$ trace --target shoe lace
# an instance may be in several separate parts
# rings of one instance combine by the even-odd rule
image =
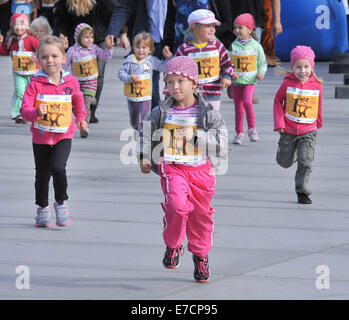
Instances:
[[[197,266],[197,270],[199,274],[206,276],[208,273],[208,266],[207,268],[208,262],[208,257],[206,256],[207,257],[199,258],[197,259],[198,263]]]
[[[183,246],[180,246],[176,248],[172,248],[168,250],[167,254],[171,259],[171,264],[174,265],[176,264],[175,257],[178,256],[183,256],[184,254],[184,250]]]

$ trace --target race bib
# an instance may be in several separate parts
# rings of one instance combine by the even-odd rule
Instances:
[[[199,83],[208,83],[216,81],[220,78],[220,64],[219,53],[217,49],[212,51],[202,52],[198,52],[190,53],[188,56],[195,60],[198,65],[198,73]]]
[[[169,115],[166,120],[164,124],[163,130],[163,134],[164,160],[169,162],[184,163],[190,163],[199,162],[204,159],[204,154],[203,150],[195,145],[196,140],[197,122],[197,117],[184,118],[173,115]]]
[[[301,123],[312,123],[316,120],[318,116],[319,98],[320,90],[307,90],[296,88],[288,87],[286,93],[286,109],[285,116],[289,119],[296,122]]]
[[[73,65],[73,73],[76,78],[80,81],[84,81],[94,79],[98,77],[98,70],[97,57],[94,55],[84,57],[80,58],[73,58],[72,67]]]
[[[231,56],[231,62],[235,67],[235,71],[238,75],[247,74],[256,74],[257,72],[257,63],[256,54],[254,50],[245,51],[233,50]]]
[[[44,7],[49,8],[53,8],[55,3],[55,0],[42,0],[41,2],[41,6]]]
[[[139,75],[137,81],[129,83],[124,83],[124,95],[131,101],[137,102],[151,100],[151,82],[150,75],[146,74],[147,75]]]
[[[34,56],[34,52],[17,51],[13,51],[12,54],[12,63],[13,71],[15,74],[24,75],[34,75],[36,72],[36,63],[31,62],[31,58]]]
[[[72,108],[71,95],[42,95],[38,94],[35,103],[35,109],[42,103],[46,103],[48,107],[47,114],[41,116],[39,120],[34,123],[34,127],[40,130],[47,131],[47,132],[64,133],[67,131],[71,124],[72,118]]]

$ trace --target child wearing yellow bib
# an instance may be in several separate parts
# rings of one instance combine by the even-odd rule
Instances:
[[[16,123],[27,123],[20,115],[20,110],[25,90],[31,78],[37,71],[37,65],[35,55],[36,50],[40,41],[30,34],[28,32],[28,19],[25,14],[17,13],[11,17],[10,24],[10,31],[5,41],[3,43],[3,37],[0,33],[0,55],[7,55],[11,54],[13,74],[14,86],[15,91],[13,96],[11,117]]]
[[[274,99],[274,130],[280,133],[276,159],[278,164],[285,168],[290,168],[297,160],[297,169],[295,177],[295,189],[298,199],[298,203],[305,204],[311,204],[312,202],[309,196],[312,193],[308,186],[310,174],[312,171],[312,162],[314,158],[317,130],[322,127],[322,95],[323,93],[322,80],[317,78],[314,72],[314,63],[315,55],[312,49],[306,46],[298,46],[291,51],[290,69],[292,71],[287,73]]]
[[[152,75],[154,70],[161,72],[163,72],[166,61],[161,61],[157,58],[151,55],[154,49],[154,41],[152,37],[149,33],[144,32],[135,36],[132,47],[134,52],[126,58],[118,73],[118,77],[124,84],[124,93],[127,98],[131,125],[133,129],[138,130],[140,124],[149,113],[151,108],[152,96]]]
[[[106,45],[107,49],[103,50],[94,43],[94,32],[92,27],[85,23],[81,23],[76,27],[74,36],[76,43],[68,49],[66,62],[63,67],[66,70],[71,67],[72,72],[79,82],[81,91],[83,92],[85,104],[87,112],[86,120],[89,124],[91,116],[91,105],[96,105],[97,80],[98,76],[98,65],[97,58],[104,61],[111,59],[113,51],[113,44],[110,38],[106,38]],[[80,130],[80,136],[87,139],[89,130]]]

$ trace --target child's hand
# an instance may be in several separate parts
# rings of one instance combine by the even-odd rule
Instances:
[[[232,81],[234,81],[238,79],[239,78],[238,74],[234,73],[232,76]]]
[[[282,128],[279,128],[275,129],[275,130],[280,133],[284,133],[286,131]]]
[[[148,160],[143,159],[141,161],[140,159],[140,164],[141,172],[145,174],[149,174],[151,171],[151,165]]]
[[[256,75],[256,78],[260,81],[262,81],[264,78],[263,74],[259,73]]]
[[[136,75],[134,75],[133,71],[131,74],[132,81],[135,82],[140,78]]]
[[[227,87],[229,87],[231,84],[231,80],[230,80],[226,78],[222,78],[221,81],[221,88],[224,89]]]
[[[4,38],[4,37],[1,33],[0,35],[0,45],[2,45]]]
[[[69,42],[67,37],[66,37],[62,34],[60,34],[59,37],[62,43],[62,45],[65,50],[68,49],[69,46]]]
[[[163,50],[162,51],[163,56],[167,59],[171,59],[173,56],[173,54],[170,50],[169,46],[164,46]]]
[[[36,111],[39,116],[41,116],[45,114],[47,114],[47,104],[43,103],[42,103],[37,107]]]
[[[77,123],[79,129],[82,130],[87,130],[88,128],[88,123],[84,120],[80,121]]]
[[[122,33],[118,42],[117,45],[125,49],[126,51],[130,46],[130,42],[128,38],[126,33]]]
[[[114,44],[114,36],[112,35],[107,35],[105,39],[105,43],[107,48],[110,49],[112,49]]]

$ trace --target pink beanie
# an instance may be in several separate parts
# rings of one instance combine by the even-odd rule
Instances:
[[[76,26],[74,34],[74,39],[76,42],[76,43],[80,44],[79,42],[79,38],[83,31],[87,29],[92,30],[94,29],[89,25],[85,23],[80,23],[80,24]]]
[[[165,81],[167,76],[172,74],[181,75],[188,78],[193,81],[198,85],[199,81],[198,80],[198,67],[196,62],[191,58],[187,56],[178,56],[169,60],[165,66],[164,77]]]
[[[301,59],[307,59],[310,63],[313,69],[314,69],[314,64],[315,54],[311,47],[305,46],[297,46],[291,51],[290,56],[290,68],[292,68],[296,60]]]
[[[254,19],[252,15],[248,13],[245,13],[240,15],[234,20],[234,24],[242,25],[250,29],[250,30],[254,30],[255,25],[254,24]]]
[[[25,25],[26,30],[28,29],[29,23],[28,17],[24,14],[20,13],[16,13],[12,15],[10,19],[10,27],[12,28],[15,23],[17,19],[22,20],[22,21]]]

